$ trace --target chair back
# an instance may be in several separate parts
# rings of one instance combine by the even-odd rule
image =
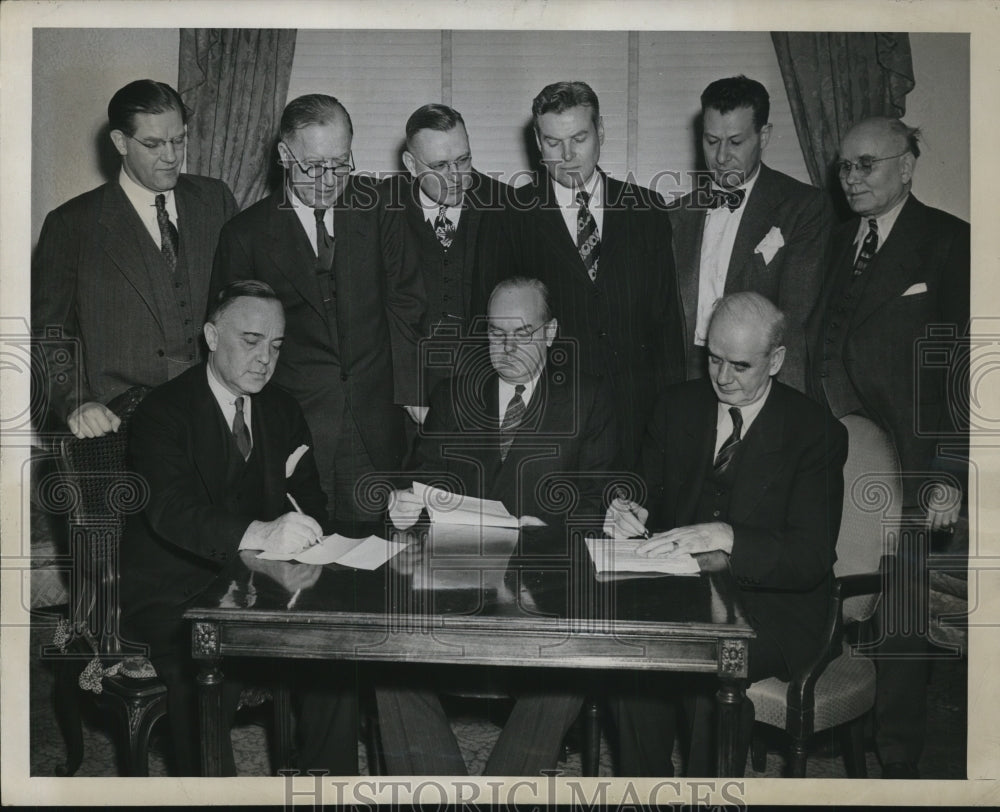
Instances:
[[[66,489],[68,511],[70,515],[70,549],[72,564],[69,605],[70,634],[90,637],[91,644],[102,655],[117,655],[121,653],[119,633],[118,554],[125,516],[142,510],[148,500],[148,487],[141,477],[127,470],[126,463],[129,423],[138,404],[149,391],[149,387],[135,386],[111,401],[107,406],[122,420],[118,431],[96,438],[82,439],[69,436],[60,443],[60,484]]]
[[[892,555],[898,540],[902,506],[902,490],[899,460],[889,435],[869,419],[856,415],[848,415],[840,419],[848,430],[849,450],[843,473],[845,486],[841,525],[836,547],[837,559],[834,570],[836,577],[879,572],[882,555]],[[879,598],[879,593],[847,597],[843,602],[843,620],[847,622],[868,620],[874,612]]]

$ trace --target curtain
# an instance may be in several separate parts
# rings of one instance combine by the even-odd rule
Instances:
[[[905,113],[905,96],[915,85],[908,34],[894,33],[802,33],[772,32],[772,39],[789,99],[797,133],[811,179],[816,186],[828,187],[832,179],[828,174],[842,138],[853,124],[866,117],[879,115],[902,117]]]
[[[193,112],[188,125],[188,171],[221,179],[228,184],[242,209],[265,196],[274,145],[281,113],[285,106],[293,60],[296,34],[295,29],[180,29],[179,90],[185,103]]]

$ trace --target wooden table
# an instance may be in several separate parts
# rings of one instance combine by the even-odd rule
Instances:
[[[752,631],[738,602],[736,586],[722,553],[701,555],[699,576],[598,577],[580,531],[572,528],[534,528],[500,531],[423,525],[394,537],[415,542],[407,550],[374,572],[257,560],[245,552],[184,615],[192,621],[192,654],[202,665],[199,678],[203,773],[218,776],[221,758],[221,658],[242,656],[381,662],[406,662],[712,673],[720,679],[718,761],[720,775],[734,775],[739,712]]]

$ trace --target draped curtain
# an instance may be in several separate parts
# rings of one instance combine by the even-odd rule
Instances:
[[[221,179],[228,184],[242,209],[265,196],[273,146],[288,90],[296,39],[296,29],[180,29],[179,90],[185,103],[194,113],[188,124],[188,171]]]
[[[902,117],[905,113],[905,96],[915,86],[908,34],[895,33],[803,33],[772,32],[772,39],[789,100],[798,136],[812,183],[827,188],[831,179],[828,174],[842,138],[853,124],[866,117],[879,115]]]

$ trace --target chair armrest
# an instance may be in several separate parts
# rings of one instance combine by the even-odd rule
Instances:
[[[880,593],[883,589],[884,575],[879,572],[870,572],[843,576],[838,579],[842,599],[850,597]]]

